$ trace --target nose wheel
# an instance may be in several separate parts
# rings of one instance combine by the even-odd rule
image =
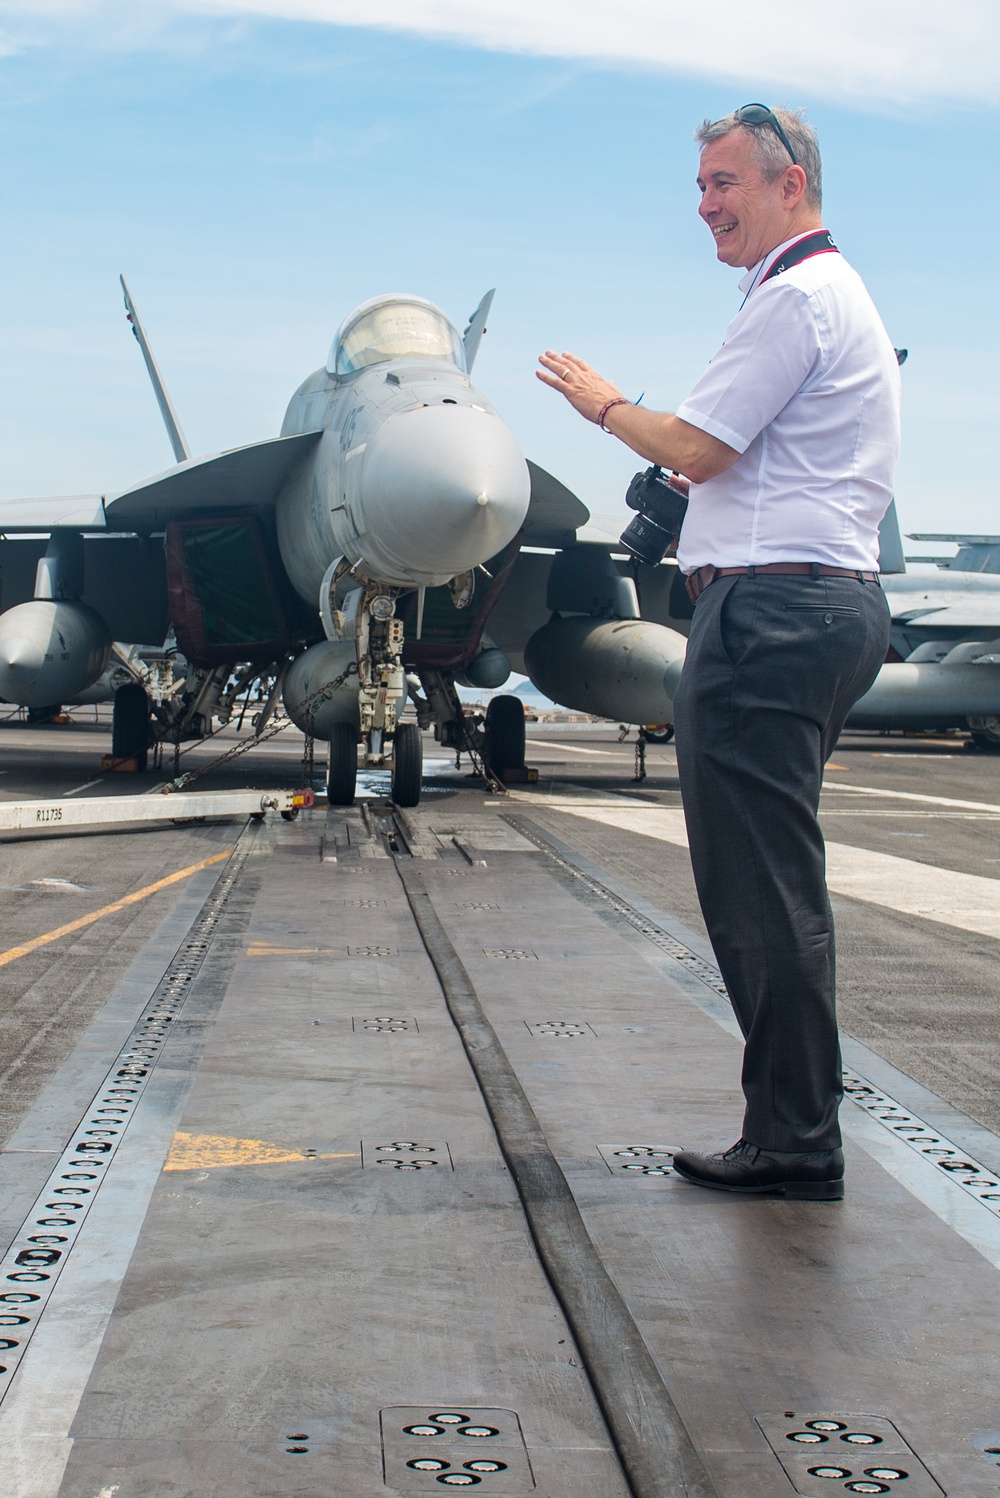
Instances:
[[[422,741],[419,727],[412,723],[403,723],[397,727],[394,738],[391,772],[391,794],[393,802],[400,807],[414,807],[419,803],[422,784]]]
[[[352,724],[338,723],[333,726],[329,743],[328,787],[328,802],[329,806],[348,807],[353,805],[356,791],[358,734]]]

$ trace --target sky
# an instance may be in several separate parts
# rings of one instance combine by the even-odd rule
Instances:
[[[654,409],[674,409],[703,370],[739,303],[736,273],[719,265],[697,209],[695,126],[752,99],[804,108],[818,131],[825,164],[825,223],[867,283],[894,343],[908,348],[897,503],[904,530],[1000,532],[993,435],[1000,392],[995,264],[1000,228],[1000,7],[995,0],[841,0],[821,6],[773,0],[763,9],[723,0],[701,7],[664,0],[240,0],[0,0],[0,498],[113,492],[169,466],[173,460],[137,347],[127,331],[117,278],[125,272],[192,448],[202,454],[277,434],[291,392],[324,361],[336,327],[357,302],[386,291],[412,291],[440,304],[461,328],[485,289],[498,288],[474,380],[507,419],[525,454],[560,477],[596,512],[617,514],[637,458],[580,419],[532,377],[536,354],[548,345],[574,351]]]

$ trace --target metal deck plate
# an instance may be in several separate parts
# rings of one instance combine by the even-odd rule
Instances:
[[[525,1021],[526,1027],[531,1035],[536,1038],[570,1039],[575,1038],[596,1038],[596,1031],[587,1023],[582,1023],[563,1021],[550,1021],[531,1023]]]
[[[534,1491],[535,1484],[518,1417],[514,1411],[458,1404],[420,1407],[394,1406],[380,1411],[384,1479],[387,1486],[410,1492],[439,1492],[452,1488],[474,1488],[485,1494],[520,1494]]]
[[[362,1164],[365,1169],[378,1168],[384,1173],[391,1171],[426,1171],[434,1168],[454,1170],[449,1144],[445,1141],[409,1140],[378,1141],[362,1140]]]
[[[889,1418],[853,1413],[812,1412],[804,1414],[761,1415],[755,1418],[797,1494],[804,1498],[824,1498],[830,1494],[905,1494],[907,1498],[943,1498],[943,1491]]]
[[[629,1144],[614,1146],[598,1146],[599,1152],[611,1172],[616,1175],[626,1175],[635,1178],[666,1178],[674,1175],[672,1161],[678,1147],[673,1146],[642,1144]]]
[[[419,1033],[419,1026],[415,1017],[400,1018],[387,1015],[369,1016],[352,1016],[352,1026],[355,1033],[376,1034],[406,1034]]]

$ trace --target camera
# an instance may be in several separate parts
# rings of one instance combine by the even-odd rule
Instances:
[[[675,551],[688,503],[687,494],[674,484],[660,466],[655,465],[634,476],[625,496],[627,506],[638,513],[620,536],[620,542],[637,560],[652,566],[658,565],[667,553]]]

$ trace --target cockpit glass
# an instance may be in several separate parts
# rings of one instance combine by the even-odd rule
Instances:
[[[341,336],[336,351],[336,374],[342,377],[374,364],[402,358],[442,360],[465,370],[464,347],[455,328],[441,313],[430,307],[408,302],[389,302],[378,305],[361,315]]]

